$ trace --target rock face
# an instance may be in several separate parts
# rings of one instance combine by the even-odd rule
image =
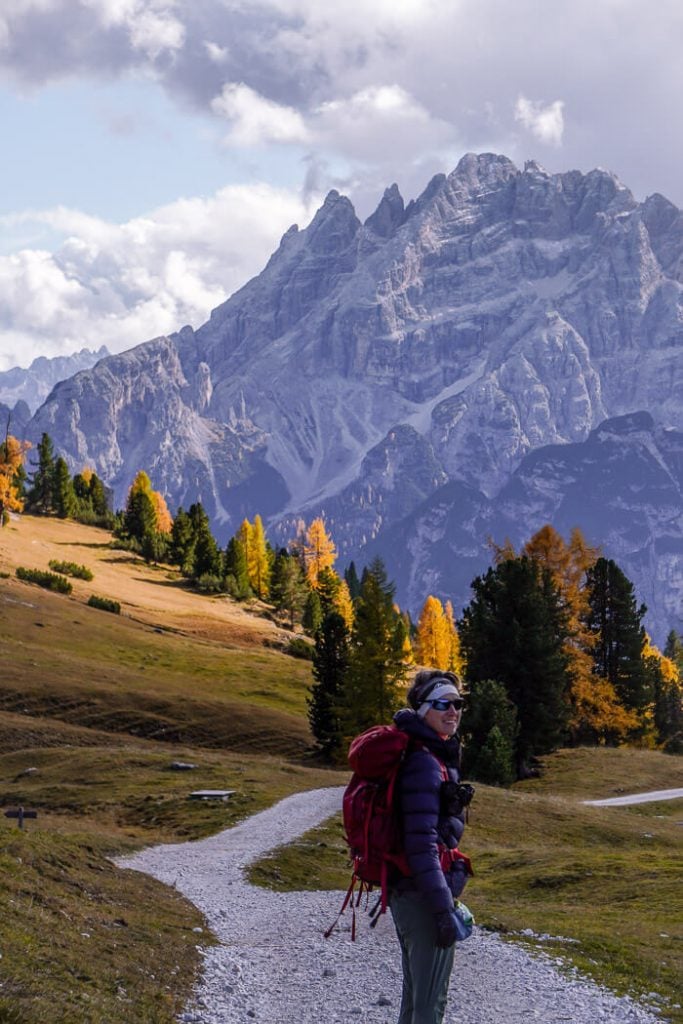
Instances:
[[[0,403],[10,408],[20,401],[26,404],[32,413],[45,401],[55,384],[70,377],[78,371],[92,367],[97,361],[109,355],[107,347],[102,345],[98,351],[92,351],[85,348],[69,356],[60,356],[52,358],[42,357],[35,358],[28,369],[17,367],[0,373]],[[23,415],[23,407],[16,412]]]
[[[243,514],[268,516],[274,536],[284,537],[294,517],[324,512],[345,557],[364,561],[371,550],[382,550],[402,596],[415,611],[430,590],[463,602],[487,532],[497,538],[520,488],[514,519],[523,540],[545,518],[568,516],[615,557],[626,556],[626,531],[611,530],[609,493],[592,501],[569,500],[550,463],[540,462],[535,485],[521,475],[550,449],[568,454],[599,443],[595,432],[601,422],[645,410],[653,421],[637,433],[650,437],[648,452],[665,446],[666,429],[683,430],[682,286],[683,282],[683,214],[659,195],[640,203],[608,172],[549,174],[532,162],[521,171],[502,155],[466,155],[449,176],[437,175],[417,200],[405,205],[395,185],[386,191],[375,213],[362,226],[350,202],[333,190],[306,230],[290,227],[262,273],[214,311],[205,326],[147,343],[58,385],[30,424],[34,436],[47,429],[75,467],[88,460],[115,490],[119,505],[136,471],[144,466],[173,508],[201,497],[221,537],[231,535]],[[655,631],[679,625],[677,567],[658,550],[664,515],[643,513],[641,537],[631,548],[649,552],[626,566],[651,606]],[[639,473],[631,432],[618,428],[619,442]],[[463,543],[443,545],[439,515]],[[460,569],[446,579],[446,561],[457,548]]]

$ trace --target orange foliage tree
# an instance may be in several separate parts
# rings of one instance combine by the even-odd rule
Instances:
[[[19,494],[20,488],[18,480],[18,475],[23,465],[25,454],[31,447],[30,443],[20,441],[7,433],[5,441],[0,444],[0,525],[5,525],[9,520],[9,513],[13,511],[21,512],[25,504]]]
[[[414,649],[416,661],[420,664],[448,671],[451,659],[451,648],[452,640],[450,626],[441,601],[433,595],[428,595],[424,603],[418,622]]]
[[[336,546],[327,533],[323,519],[319,517],[312,521],[306,532],[303,544],[303,556],[306,573],[309,583],[314,589],[317,587],[318,575],[324,568],[332,568],[337,556]]]

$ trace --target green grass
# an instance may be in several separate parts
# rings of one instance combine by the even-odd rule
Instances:
[[[28,587],[22,595],[0,583],[0,602],[3,618],[3,673],[0,682],[0,709],[42,718],[51,716],[67,723],[181,743],[300,756],[311,743],[305,716],[307,690],[311,681],[310,663],[262,647],[238,648],[176,634],[123,617],[102,615],[98,610]]]
[[[0,713],[0,735],[13,747],[0,755],[0,805],[38,809],[38,819],[26,821],[24,833],[2,816],[0,822],[0,1022],[11,1020],[10,1007],[16,1008],[19,1024],[130,1024],[170,1024],[190,996],[200,965],[196,945],[214,941],[197,910],[172,890],[141,874],[117,869],[108,858],[152,843],[192,839],[212,834],[294,792],[340,782],[344,776],[323,769],[309,768],[278,758],[163,745],[62,723]],[[189,800],[190,791],[201,788],[235,789],[227,803]],[[192,771],[172,771],[172,760],[196,764]]]
[[[0,1024],[171,1024],[196,985],[201,960],[196,946],[214,942],[197,910],[172,890],[139,873],[117,869],[109,857],[149,844],[199,838],[216,832],[292,793],[340,782],[346,777],[317,767],[311,758],[305,699],[311,679],[310,664],[265,647],[262,624],[254,632],[246,616],[232,632],[233,644],[204,639],[167,628],[162,612],[154,625],[102,613],[73,598],[59,596],[3,577],[0,590],[4,668],[0,678],[0,806],[36,808],[38,820],[27,820],[24,833],[2,815],[0,821]],[[229,802],[192,801],[190,791],[207,788],[235,790]],[[172,760],[197,765],[187,773],[171,770]]]
[[[0,975],[0,1020],[28,1024],[99,1024],[130,1021],[172,1024],[193,984],[199,965],[198,943],[213,943],[198,911],[175,892],[143,874],[119,870],[106,858],[108,844],[90,830],[69,834],[36,830],[23,833],[0,826],[0,913],[2,920]]]
[[[620,808],[583,807],[579,799],[607,797],[616,793],[679,786],[683,760],[648,751],[584,749],[561,752],[546,759],[543,778],[515,785],[509,792],[479,785],[462,849],[472,855],[476,874],[464,895],[480,925],[555,953],[613,990],[638,996],[656,991],[674,1003],[682,1001],[680,979],[683,975],[680,856],[682,801]],[[275,852],[251,867],[251,881],[284,891],[309,888],[345,889],[351,877],[339,818],[335,818],[291,845]],[[531,928],[535,933],[577,939],[579,944],[522,939],[517,933]],[[682,1010],[669,1007],[665,1015],[673,1021],[683,1022]]]

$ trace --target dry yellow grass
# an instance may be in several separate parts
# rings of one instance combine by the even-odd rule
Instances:
[[[288,635],[267,618],[254,615],[263,609],[256,601],[248,609],[225,597],[209,597],[190,591],[179,574],[167,566],[149,566],[141,559],[126,552],[109,548],[111,535],[106,531],[69,521],[46,517],[21,516],[13,518],[8,526],[0,529],[0,571],[14,576],[17,567],[47,569],[50,560],[71,561],[84,565],[95,574],[92,583],[73,578],[73,601],[86,601],[92,592],[120,601],[123,613],[147,624],[156,625],[162,618],[164,626],[198,638],[213,640],[232,645],[248,647],[287,641]]]

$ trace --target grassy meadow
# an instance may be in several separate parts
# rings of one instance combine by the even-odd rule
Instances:
[[[108,533],[69,522],[23,516],[0,531],[0,623],[4,666],[0,678],[0,806],[36,808],[39,816],[22,831],[0,815],[0,1024],[170,1024],[187,999],[201,965],[199,948],[214,941],[197,910],[174,891],[141,874],[116,869],[110,857],[151,843],[199,838],[219,830],[293,792],[346,781],[347,775],[322,769],[311,759],[305,703],[311,664],[285,654],[290,635],[255,601],[247,609],[226,598],[192,594],[177,573],[110,548]],[[649,751],[579,749],[548,757],[541,777],[504,790],[478,786],[464,849],[474,857],[476,874],[466,895],[481,925],[552,951],[619,991],[659,992],[673,1003],[680,1000],[681,951],[680,843],[683,812],[680,801],[623,808],[586,808],[580,800],[682,785],[682,760]],[[253,867],[253,881],[282,889],[345,888],[350,875],[339,821],[333,820]],[[73,579],[72,595],[53,594],[15,578],[17,566],[46,570],[50,559],[87,565],[94,580]],[[234,789],[226,804],[188,800],[192,789]],[[92,593],[121,602],[121,616],[86,606]],[[171,769],[174,760],[196,765],[190,772]],[[525,928],[556,939],[519,936]],[[682,1022],[681,1011],[668,1007],[666,1017]]]
[[[285,655],[288,634],[267,618],[257,602],[248,611],[228,600],[192,594],[176,574],[109,548],[109,534],[68,522],[25,517],[0,532],[0,624],[3,640],[3,671],[0,677],[0,805],[3,810],[21,805],[39,811],[21,832],[14,822],[0,815],[0,1024],[118,1024],[168,1024],[182,1008],[197,977],[201,957],[197,947],[214,941],[197,910],[177,893],[142,874],[117,869],[109,857],[152,843],[199,838],[227,827],[293,792],[341,781],[345,777],[316,767],[306,752],[311,744],[304,711],[311,664]],[[50,558],[88,565],[94,576],[93,582],[75,580],[72,596],[54,594],[15,579],[16,566],[46,570]],[[192,789],[234,789],[227,803],[188,800]],[[122,602],[120,617],[86,606],[92,592]],[[171,769],[174,760],[195,765],[189,772]]]

